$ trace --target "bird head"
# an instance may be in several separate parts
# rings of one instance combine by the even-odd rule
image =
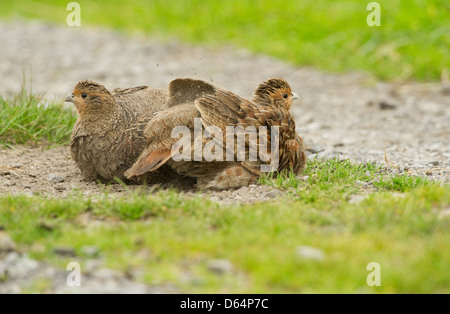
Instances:
[[[98,83],[91,81],[85,80],[79,82],[75,87],[73,91],[72,95],[65,98],[65,102],[69,102],[73,103],[79,115],[91,114],[95,114],[110,109],[111,105],[115,102],[114,98],[108,90],[102,85]]]
[[[288,110],[290,109],[293,101],[294,100],[299,98],[299,96],[291,91],[291,88],[287,82],[283,79],[271,79],[259,85],[255,92],[254,96],[254,101],[259,104],[266,105],[273,105],[284,108]]]

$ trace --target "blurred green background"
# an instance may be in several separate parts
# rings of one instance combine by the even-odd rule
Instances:
[[[106,26],[129,33],[141,32],[162,40],[176,39],[191,43],[199,43],[213,46],[230,45],[273,56],[300,66],[312,66],[322,70],[336,72],[362,70],[372,73],[378,78],[384,80],[405,80],[436,81],[447,75],[450,68],[450,0],[378,0],[381,7],[381,26],[368,27],[366,20],[369,13],[366,8],[371,1],[352,0],[344,1],[318,0],[185,0],[181,1],[159,0],[102,0],[96,1],[78,0],[81,7],[81,27],[92,25]],[[0,3],[0,15],[1,19],[37,19],[64,24],[69,13],[65,8],[70,1],[54,0],[44,0],[36,1],[16,0]]]

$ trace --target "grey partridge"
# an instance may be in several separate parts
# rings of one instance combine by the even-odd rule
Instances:
[[[133,163],[146,146],[147,141],[143,135],[145,127],[155,112],[167,108],[167,91],[154,89],[144,86],[123,89],[119,88],[109,91],[101,84],[86,80],[78,83],[75,87],[71,96],[66,97],[65,101],[73,103],[78,113],[78,118],[72,132],[70,146],[72,157],[76,163],[85,179],[89,181],[113,182],[115,178],[129,182],[123,174]],[[133,182],[141,182],[142,177],[134,178]]]
[[[218,189],[237,188],[248,185],[260,177],[262,166],[271,164],[274,160],[268,157],[275,149],[276,167],[270,170],[278,172],[292,170],[296,175],[304,168],[306,160],[304,150],[303,141],[295,131],[295,121],[289,112],[293,99],[299,96],[292,93],[289,85],[284,79],[272,79],[260,84],[254,95],[253,101],[246,100],[230,92],[201,81],[186,79],[176,79],[169,84],[169,99],[177,99],[170,104],[175,106],[163,111],[150,121],[144,133],[149,141],[149,146],[145,149],[136,162],[125,174],[128,178],[148,172],[157,170],[160,166],[166,164],[179,173],[188,176],[196,178],[199,189]],[[254,137],[248,136],[243,144],[244,157],[240,156],[239,145],[227,146],[222,144],[227,141],[226,136],[229,127],[248,129],[253,126],[256,131],[261,127],[266,127],[266,135]],[[180,160],[176,161],[172,158],[179,147],[174,147],[179,143],[179,139],[172,136],[172,130],[178,126],[186,126],[191,132],[191,154],[189,160]],[[201,122],[204,128],[209,129],[215,126],[215,131],[220,130],[223,137],[195,137],[195,118],[201,118]],[[207,161],[203,158],[198,161],[198,147],[202,150],[209,146],[213,146],[215,156],[221,156],[220,160]],[[249,160],[251,148],[259,149],[264,146],[270,148],[266,150],[264,161],[260,158]],[[192,89],[187,89],[183,87],[196,84],[209,87],[203,89],[202,93],[197,92],[192,93]],[[271,127],[277,127],[278,138],[273,136]],[[278,147],[272,147],[270,141],[275,138],[278,143]],[[233,161],[229,161],[227,154],[233,155]],[[223,145],[210,145],[213,141]],[[175,89],[178,95],[172,94]],[[182,96],[189,93],[188,98]],[[162,124],[163,128],[155,127]]]

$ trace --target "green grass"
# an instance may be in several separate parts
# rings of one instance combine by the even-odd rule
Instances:
[[[21,144],[30,143],[43,145],[56,144],[68,144],[73,126],[76,120],[76,115],[72,110],[64,108],[61,102],[48,100],[40,97],[29,92],[24,88],[21,93],[10,99],[4,99],[0,94],[0,146],[7,147],[12,147],[16,144]]]
[[[381,10],[381,27],[369,27],[366,22],[369,12],[365,8],[370,1],[351,0],[347,1],[315,0],[298,1],[294,0],[231,0],[227,1],[203,0],[170,1],[156,0],[149,1],[131,0],[91,1],[80,0],[82,27],[89,25],[103,25],[128,32],[139,31],[167,41],[174,38],[191,43],[201,43],[214,46],[231,45],[274,56],[298,65],[307,65],[329,71],[365,70],[382,79],[391,79],[439,80],[443,70],[450,71],[450,6],[447,0],[380,0]],[[67,1],[58,0],[22,1],[1,2],[0,16],[34,18],[66,24],[67,13],[66,8]]]
[[[350,195],[357,194],[364,183],[369,183],[375,188],[382,191],[394,191],[405,192],[432,183],[427,177],[419,176],[413,176],[406,174],[393,174],[386,171],[388,167],[371,163],[358,163],[347,159],[343,160],[336,158],[334,159],[325,160],[316,159],[307,161],[307,167],[303,172],[301,177],[295,177],[292,173],[275,176],[271,173],[267,175],[263,174],[259,181],[260,184],[264,184],[291,191],[294,191],[297,196],[304,200],[314,202],[323,197],[330,200],[348,199]]]
[[[107,266],[125,272],[137,271],[142,274],[134,279],[153,285],[172,284],[182,292],[199,293],[355,293],[448,293],[450,285],[449,261],[450,218],[439,218],[439,212],[450,205],[450,187],[427,181],[396,198],[392,193],[393,189],[388,186],[357,204],[351,204],[339,190],[353,179],[346,180],[345,175],[332,175],[328,178],[318,176],[314,184],[300,179],[296,187],[289,187],[292,193],[272,202],[248,205],[222,206],[201,197],[187,198],[175,191],[155,192],[149,195],[137,193],[115,200],[106,195],[85,199],[75,196],[59,200],[40,197],[0,196],[0,224],[21,248],[27,250],[32,257],[49,262],[62,268],[73,259],[84,265],[88,258],[81,248],[88,245],[97,246]],[[359,180],[373,180],[378,174],[371,164],[347,165],[342,167]],[[366,286],[367,265],[372,261],[381,265],[381,287]],[[219,276],[207,268],[211,259],[226,259],[233,264],[233,272]],[[347,162],[317,160],[310,164],[309,177]],[[297,254],[298,246],[311,246],[321,250],[325,256],[322,260],[308,260]],[[59,257],[52,250],[56,247],[71,247],[78,253],[76,258]],[[321,190],[320,184],[330,184],[326,193],[322,193],[314,199],[303,196]],[[36,283],[30,291],[43,292],[46,286]],[[371,173],[365,177],[360,172],[361,168]],[[85,224],[83,216],[89,216],[90,223]]]

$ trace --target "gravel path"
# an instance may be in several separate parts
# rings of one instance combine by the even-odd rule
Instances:
[[[297,129],[309,148],[309,156],[349,158],[356,161],[373,161],[384,164],[386,153],[390,161],[409,173],[426,175],[440,181],[450,181],[450,84],[445,77],[442,83],[382,83],[363,73],[329,74],[306,68],[295,67],[272,58],[229,47],[216,49],[171,42],[161,43],[141,35],[126,36],[109,30],[93,28],[74,28],[31,22],[0,22],[0,37],[3,45],[0,51],[0,94],[5,97],[19,92],[25,72],[27,82],[31,79],[33,92],[45,93],[46,97],[61,99],[68,95],[79,80],[90,79],[104,83],[108,88],[147,85],[158,88],[165,88],[170,80],[179,77],[193,77],[207,80],[249,99],[259,83],[271,77],[284,77],[301,97],[301,101],[294,105],[292,110],[296,118]],[[81,190],[87,196],[99,193],[102,188],[95,184],[84,182],[70,157],[67,147],[60,147],[47,150],[20,146],[13,150],[0,150],[0,194],[11,193],[40,194],[64,198],[74,188]],[[225,203],[246,202],[271,199],[280,193],[268,187],[252,186],[241,190],[215,193],[206,192],[206,196]],[[19,263],[23,256],[18,253],[8,259]],[[120,195],[125,189],[116,185],[111,192]],[[14,292],[17,286],[11,285],[12,289],[0,292]],[[54,292],[65,292],[64,287],[59,290],[56,286]],[[5,267],[5,252],[0,267]],[[154,291],[140,286],[141,291]]]

